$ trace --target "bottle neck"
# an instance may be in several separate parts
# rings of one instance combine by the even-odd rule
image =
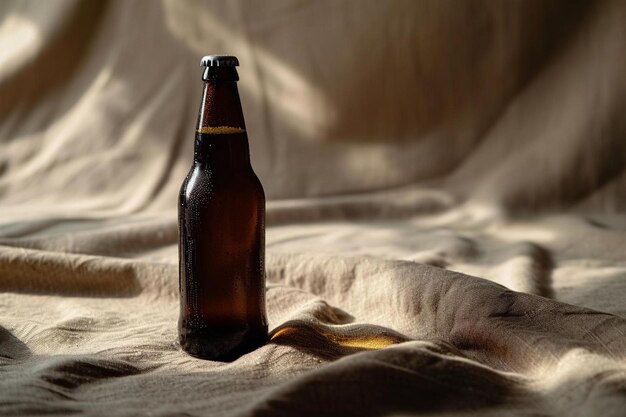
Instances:
[[[238,76],[235,67],[212,67],[207,69],[204,78],[204,85],[201,104],[199,110],[197,125],[197,131],[201,133],[208,133],[229,131],[236,132],[245,131],[245,125],[242,108],[237,86]]]
[[[199,109],[194,150],[194,162],[201,164],[205,163],[210,164],[211,169],[226,169],[233,167],[250,165],[249,148],[242,108],[237,87],[238,76],[235,67],[212,67],[207,69],[203,77],[205,81],[203,91],[201,104]]]

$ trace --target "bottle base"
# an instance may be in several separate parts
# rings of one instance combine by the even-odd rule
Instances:
[[[184,351],[192,356],[202,359],[225,362],[230,362],[237,359],[241,356],[254,350],[266,344],[268,339],[268,327],[264,326],[252,328],[248,327],[243,328],[238,326],[212,326],[200,328],[180,330],[179,335],[179,339],[181,346]]]

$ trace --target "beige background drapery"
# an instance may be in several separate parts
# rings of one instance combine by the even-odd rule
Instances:
[[[385,413],[443,415],[624,415],[626,329],[625,198],[626,5],[618,1],[578,2],[405,1],[281,2],[166,0],[159,2],[5,2],[0,5],[0,374],[0,410],[6,414],[51,412],[102,415],[264,415],[379,415]],[[178,188],[191,163],[194,125],[201,87],[199,57],[208,53],[231,53],[240,57],[240,89],[249,132],[252,160],[268,194],[267,267],[271,343],[231,364],[200,361],[183,354],[176,344],[177,296],[176,200]]]

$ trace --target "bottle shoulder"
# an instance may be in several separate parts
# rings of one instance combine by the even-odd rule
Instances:
[[[211,193],[210,187],[211,181],[206,172],[193,165],[182,183],[179,192],[179,202],[181,205],[185,205],[189,203],[189,201],[193,200],[194,196],[201,195],[210,195]]]
[[[265,201],[265,194],[261,183],[251,166],[230,172],[222,172],[218,170],[214,170],[211,166],[194,164],[181,185],[179,196],[182,205],[192,200],[197,201],[209,202],[212,198],[219,196],[220,199],[234,199],[239,200],[244,199],[248,196],[253,199]]]
[[[257,192],[263,200],[264,202],[265,200],[265,194],[263,186],[258,176],[250,166],[251,178],[257,190]]]

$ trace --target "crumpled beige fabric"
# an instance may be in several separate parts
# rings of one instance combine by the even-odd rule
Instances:
[[[623,416],[626,412],[626,232],[625,207],[626,3],[618,1],[578,2],[560,1],[348,1],[342,2],[165,0],[161,2],[83,1],[4,1],[0,9],[0,414],[169,415],[236,415]],[[175,339],[178,313],[176,196],[191,161],[194,124],[201,91],[199,56],[209,53],[232,53],[240,57],[240,86],[254,166],[267,192],[267,301],[271,343],[231,363],[204,362],[182,353]]]

